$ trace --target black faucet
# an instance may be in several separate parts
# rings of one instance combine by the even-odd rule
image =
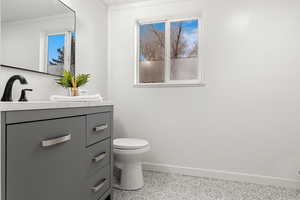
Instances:
[[[26,96],[26,91],[33,91],[33,89],[23,89],[21,93],[21,95],[19,99],[19,102],[27,102],[28,100]]]
[[[12,101],[12,91],[13,85],[16,80],[19,80],[21,84],[26,84],[28,83],[26,79],[23,76],[19,75],[15,75],[11,77],[8,81],[5,88],[3,96],[1,100],[2,101],[6,102],[11,101]]]

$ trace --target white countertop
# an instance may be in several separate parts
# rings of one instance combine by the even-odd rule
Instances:
[[[100,101],[94,102],[64,102],[44,101],[31,101],[29,102],[0,102],[0,112],[7,111],[13,111],[30,110],[49,109],[67,108],[86,107],[91,107],[104,106],[113,105],[112,103],[107,101],[101,102]]]

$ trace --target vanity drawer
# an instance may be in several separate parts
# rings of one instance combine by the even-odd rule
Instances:
[[[93,145],[87,149],[87,159],[88,167],[87,167],[89,176],[90,175],[93,175],[95,171],[96,170],[102,168],[107,165],[108,165],[110,161],[111,149],[111,140],[109,139],[107,139],[105,140],[94,145]]]
[[[110,187],[111,182],[110,179],[110,165],[107,165],[107,166],[103,168],[96,173],[91,177],[90,178],[88,184],[89,195],[88,200],[98,200]]]
[[[87,146],[89,146],[91,145],[107,138],[110,137],[111,121],[111,113],[109,112],[104,112],[106,113],[102,113],[92,114],[87,116],[87,139],[86,137],[87,142]]]

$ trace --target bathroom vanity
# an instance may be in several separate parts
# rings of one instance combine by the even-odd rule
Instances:
[[[113,164],[112,149],[112,130],[113,106],[108,103],[58,103],[50,102],[16,103],[0,103],[1,145],[1,200],[73,200],[112,200],[112,168]]]

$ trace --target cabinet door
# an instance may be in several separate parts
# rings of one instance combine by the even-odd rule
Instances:
[[[7,185],[7,200],[84,200],[85,185],[83,185],[85,173],[84,165],[85,139],[85,117],[69,118],[11,125],[7,126]]]

